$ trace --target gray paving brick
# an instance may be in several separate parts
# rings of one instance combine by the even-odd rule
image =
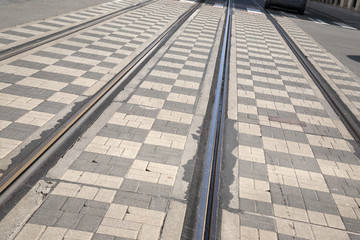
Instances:
[[[278,237],[278,240],[309,240],[307,239],[294,236],[291,236],[283,234],[277,233]]]
[[[241,104],[249,106],[255,106],[255,107],[257,106],[256,99],[243,97],[239,96],[237,98],[237,103],[240,104]]]
[[[17,66],[22,67],[33,69],[40,70],[50,65],[39,63],[33,62],[20,59],[10,63],[9,65]]]
[[[316,158],[345,163],[349,164],[360,165],[360,161],[358,157],[354,154],[350,152],[333,149],[320,147],[316,146],[311,146],[311,148]]]
[[[321,171],[315,158],[310,158],[296,155],[292,155],[290,154],[266,150],[264,151],[265,155],[265,159],[267,163],[274,165],[302,170],[321,173]]]
[[[76,46],[62,43],[58,43],[54,45],[51,47],[62,49],[77,51],[81,49],[81,47]]]
[[[15,121],[22,116],[28,112],[30,111],[16,108],[14,108],[4,106],[0,106],[0,119],[2,120],[11,121],[11,122]]]
[[[187,61],[191,61],[199,63],[207,63],[207,59],[192,57],[193,56],[189,56],[187,59]]]
[[[122,191],[118,191],[114,198],[113,203],[127,205],[142,208],[146,208],[146,210],[149,206],[151,201],[151,197],[149,195],[141,193],[129,192]]]
[[[175,93],[187,95],[194,96],[196,97],[198,93],[198,90],[194,89],[185,88],[181,87],[173,86],[171,90],[172,93]]]
[[[186,136],[189,130],[190,126],[191,125],[181,123],[173,122],[162,120],[156,119],[152,127],[152,130],[159,131]]]
[[[105,59],[106,57],[106,56],[95,54],[86,53],[79,51],[74,53],[70,56],[72,56],[88,59],[97,60],[101,61]]]
[[[290,112],[288,112],[276,110],[266,108],[258,107],[257,110],[259,115],[266,116],[276,117],[280,118],[293,120],[297,120],[297,116],[296,113]]]
[[[98,164],[97,163],[93,163],[92,160],[86,160],[78,159],[74,161],[71,166],[70,169],[74,170],[90,172],[94,172],[97,167]]]
[[[102,234],[95,233],[92,237],[91,240],[113,240],[116,238],[113,236]]]
[[[348,218],[344,217],[341,217],[345,226],[346,230],[349,231],[353,232],[360,233],[360,227],[359,229],[360,224],[360,220],[356,219]]]
[[[97,166],[94,171],[94,173],[102,174],[107,175],[109,175],[112,170],[114,167],[115,166],[101,164],[97,164]]]
[[[138,190],[139,193],[151,194],[152,195],[166,197],[170,197],[171,195],[172,187],[170,186],[157,184],[146,182],[140,182],[140,184]]]
[[[275,102],[289,104],[291,104],[291,102],[290,98],[286,97],[282,97],[278,96],[270,95],[260,93],[256,93],[255,91],[255,95],[257,100],[261,100]]]
[[[81,209],[82,209],[84,205],[86,200],[85,199],[75,198],[68,198],[64,204],[61,208],[62,211],[74,213],[79,213]]]
[[[155,65],[152,70],[161,71],[171,73],[176,73],[176,74],[180,73],[181,69],[179,68],[171,67],[169,66]],[[168,63],[171,64],[171,62]]]
[[[106,62],[100,62],[97,66],[109,68],[111,69],[116,67],[118,65],[116,63]]]
[[[297,99],[301,99],[305,100],[314,101],[318,102],[319,99],[318,98],[316,95],[311,95],[299,93],[289,92],[286,94],[288,94],[290,98]]]
[[[267,168],[266,164],[258,163],[242,160],[240,155],[239,166],[239,176],[249,178],[265,181],[268,181],[267,172]]]
[[[358,181],[357,180],[347,179],[336,177],[334,176],[324,175],[324,177],[326,181],[329,188],[330,192],[338,194],[352,197],[357,198],[360,196],[360,186]]]
[[[56,114],[60,112],[66,105],[66,104],[56,102],[46,101],[41,102],[39,105],[32,110],[42,112],[53,114]]]
[[[67,199],[67,197],[58,195],[49,195],[42,205],[41,204],[41,208],[45,208],[55,210],[60,210],[60,209]]]
[[[137,89],[134,94],[136,95],[148,97],[154,98],[161,99],[165,100],[168,96],[170,94],[167,92],[154,90],[152,89],[146,89],[139,87]]]
[[[44,51],[35,52],[34,55],[39,56],[46,57],[54,59],[62,59],[68,56],[64,54],[63,54],[48,52],[47,52],[43,50]]]
[[[57,219],[61,217],[62,213],[62,211],[61,210],[51,209],[40,207],[33,215],[34,217],[38,217],[51,218],[57,218]]]
[[[56,91],[49,90],[33,87],[26,86],[20,85],[12,85],[8,87],[1,90],[0,92],[3,93],[9,94],[26,97],[31,98],[43,99],[44,100],[52,96],[55,92]]]
[[[67,93],[71,94],[80,95],[86,90],[89,88],[87,87],[78,85],[70,84],[68,85],[62,89],[61,88],[61,92]]]
[[[15,73],[13,74],[3,73],[5,72],[0,72],[0,76],[1,82],[6,83],[13,84],[25,78],[25,76],[16,75]]]
[[[360,235],[357,235],[352,233],[348,233],[349,238],[352,240],[360,240]]]
[[[118,112],[135,115],[147,117],[152,118],[156,118],[159,112],[159,110],[157,109],[143,108],[138,105],[134,104],[131,104],[125,103],[121,105],[117,111]]]
[[[124,179],[123,183],[121,185],[120,190],[125,191],[132,192],[136,192],[140,184],[140,182],[136,180],[128,179]]]
[[[96,80],[100,80],[104,75],[105,74],[89,71],[87,72],[82,75],[81,76],[81,77],[88,78]]]
[[[18,123],[14,122],[16,123],[12,123],[4,129],[0,131],[0,137],[3,138],[9,138],[11,139],[23,141],[24,140],[34,132],[39,127],[35,126]]]
[[[267,88],[270,89],[274,89],[279,90],[286,91],[286,89],[284,85],[276,84],[265,82],[257,81],[253,81],[253,85],[259,87]],[[277,79],[279,79],[279,77],[274,78]],[[257,93],[256,97],[258,95]],[[261,96],[260,93],[259,95]]]
[[[3,33],[11,35],[24,37],[27,38],[34,36],[33,34],[26,33],[13,30],[6,30],[8,31],[4,31]]]
[[[81,210],[80,213],[84,215],[89,215],[101,217],[104,217],[107,211],[107,209],[98,208],[90,207],[85,204]]]
[[[174,111],[182,112],[187,113],[193,113],[194,111],[194,105],[190,104],[176,102],[170,101],[165,101],[164,106],[163,104],[163,109]]]
[[[54,217],[35,216],[33,216],[29,219],[28,223],[41,225],[48,226],[54,226],[54,225],[58,219]]]
[[[76,230],[84,231],[89,232],[95,232],[100,224],[102,220],[102,217],[100,217],[92,215],[84,215],[81,219],[77,226],[76,225]]]
[[[304,132],[310,134],[325,136],[337,138],[343,138],[339,130],[335,128],[332,128],[323,126],[308,124],[307,122],[306,126],[303,127]]]
[[[284,85],[289,86],[297,87],[306,89],[310,89],[312,88],[308,85],[310,84],[304,83],[302,83],[293,81],[283,80]],[[299,78],[303,78],[302,76]]]
[[[189,70],[201,72],[205,72],[205,68],[204,67],[200,67],[191,65],[184,64],[183,69],[185,70]]]
[[[256,208],[255,201],[253,200],[248,199],[244,198],[239,198],[239,210],[246,212],[256,213]]]
[[[106,47],[101,46],[94,44],[90,44],[92,45],[89,45],[85,48],[91,49],[103,51],[108,52],[112,52],[110,53],[116,52],[117,49],[116,48]]]
[[[254,147],[261,148],[263,147],[262,138],[263,137],[253,135],[243,134],[240,133],[238,139],[240,145],[249,146]]]
[[[10,44],[16,41],[12,40],[6,39],[3,38],[0,38],[0,43],[2,44],[6,44],[4,45]]]
[[[159,163],[168,164],[174,165],[177,166],[180,160],[180,154],[183,152],[180,150],[174,149],[158,146],[153,145],[143,144],[140,149],[137,156],[137,159],[150,161]]]
[[[64,212],[55,224],[54,226],[59,227],[71,229],[75,229],[77,224],[78,224],[81,218],[82,218],[82,214],[78,214],[74,213]]]
[[[37,24],[48,26],[60,28],[61,27],[65,25],[50,23],[51,22],[47,22],[43,21],[45,22],[40,22]]]
[[[87,64],[76,62],[67,61],[63,60],[59,60],[59,61],[54,63],[53,65],[57,66],[61,66],[63,67],[76,69],[83,70],[89,70],[93,67],[95,66]]]
[[[237,79],[248,79],[252,80],[252,75],[251,74],[237,73]]]
[[[240,221],[242,226],[253,227],[251,228],[261,229],[274,232],[276,231],[276,225],[274,219],[269,217],[256,215],[249,213],[242,213],[240,216]]]
[[[49,72],[41,70],[37,72],[30,76],[33,77],[38,78],[55,81],[69,83],[76,79],[76,78],[77,77],[64,74]]]
[[[166,212],[168,208],[169,202],[169,200],[165,198],[157,197],[153,197],[151,198],[151,202],[149,208],[149,209],[164,212]]]
[[[139,129],[111,124],[107,124],[98,134],[100,136],[108,137],[126,140],[140,142],[144,142],[149,132],[148,130],[143,129]]]
[[[95,41],[87,39],[76,37],[71,37],[73,38],[69,38],[68,41],[70,41],[80,43],[90,44],[94,42]]]

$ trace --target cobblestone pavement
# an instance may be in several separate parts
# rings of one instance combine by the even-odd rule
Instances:
[[[144,1],[140,0],[130,1],[115,0],[115,1],[104,3],[100,5],[76,11],[62,15],[40,21],[35,21],[14,27],[6,28],[0,30],[0,50],[6,49],[45,35],[48,35],[52,33],[60,30],[65,29],[70,27],[113,12],[135,5]]]
[[[234,101],[230,107],[226,135],[226,156],[223,162],[222,215],[221,239],[358,239],[360,231],[360,174],[360,163],[355,150],[357,146],[339,121],[314,84],[305,73],[268,19],[260,12],[251,11],[251,2],[248,6],[240,4],[234,15],[234,35],[232,53],[233,64],[231,68],[230,91],[230,101]],[[339,68],[318,48],[307,38],[297,35],[293,37],[300,42],[304,42],[323,59],[329,71],[340,77]],[[285,19],[281,23],[288,23],[287,29],[292,33],[299,30]]]
[[[323,47],[316,42],[291,20],[291,14],[290,17],[278,16],[276,18],[295,41],[300,46],[302,50],[316,66],[320,69],[321,73],[332,87],[351,110],[356,115],[359,120],[360,118],[360,79],[345,66],[333,56]],[[349,29],[348,31],[357,31],[355,30]]]
[[[200,177],[193,174],[198,152],[203,148],[199,144],[218,53],[225,10],[221,2],[212,1],[205,4],[195,12],[129,84],[95,123],[41,180],[50,183],[49,192],[29,216],[24,216],[21,226],[12,236],[17,239],[191,239],[187,234],[193,229],[183,229],[187,215],[194,207],[189,204],[191,181]],[[357,145],[319,91],[263,13],[259,12],[251,0],[238,0],[235,5],[233,15],[229,94],[221,178],[220,201],[219,239],[360,239],[360,162],[356,151]],[[102,86],[134,55],[192,4],[186,1],[169,1],[161,0],[28,54],[16,60],[9,60],[0,66],[0,131],[1,167],[6,169],[20,149],[46,129],[50,128],[78,101],[85,99]],[[320,48],[315,49],[316,43],[308,37],[305,43],[324,59],[329,72],[338,72],[340,64]],[[305,38],[290,20],[284,19],[280,22],[286,26],[299,43]]]
[[[10,164],[17,164],[11,159],[16,155],[33,140],[40,138],[41,133],[55,126],[71,109],[76,103],[83,100],[99,89],[117,73],[112,70],[129,62],[132,57],[147,46],[152,39],[158,36],[165,28],[179,17],[192,4],[169,1],[158,1],[141,8],[127,13],[62,40],[57,41],[23,55],[19,58],[3,61],[0,67],[0,159],[0,178],[3,171],[7,171]]]
[[[182,179],[181,172],[192,169],[183,169],[182,161],[191,161],[186,157],[190,153],[192,159],[196,152],[197,140],[193,139],[200,127],[198,118],[204,118],[196,109],[204,108],[201,104],[207,104],[209,92],[205,93],[205,101],[200,99],[204,89],[210,89],[203,84],[210,85],[212,77],[205,78],[211,55],[216,57],[218,49],[213,47],[217,35],[222,32],[219,28],[220,20],[224,13],[223,8],[206,5],[192,15],[190,22],[186,23],[173,41],[156,56],[150,67],[146,67],[142,76],[138,78],[133,90],[125,99],[120,95],[111,108],[117,108],[114,112],[104,113],[109,117],[93,136],[83,138],[61,161],[73,160],[68,169],[52,170],[46,180],[56,182],[55,187],[38,210],[30,218],[15,239],[37,239],[159,239],[161,230],[163,239],[180,238],[186,208],[185,199],[188,182]],[[82,152],[75,158],[73,157],[76,152]],[[124,91],[131,91],[131,87]],[[211,75],[214,69],[210,69]]]

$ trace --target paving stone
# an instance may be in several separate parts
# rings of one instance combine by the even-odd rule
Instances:
[[[118,191],[112,203],[125,205],[132,206],[142,208],[146,208],[146,210],[149,206],[151,201],[151,197],[147,195],[140,193],[130,192]]]
[[[81,219],[77,226],[76,225],[76,230],[79,230],[89,232],[95,232],[100,224],[102,220],[102,217],[100,217],[92,215],[84,215]]]
[[[264,181],[268,181],[267,172],[267,168],[266,164],[264,164],[253,162],[243,160],[239,160],[239,176],[244,177],[251,178]]]
[[[43,208],[55,210],[60,210],[60,209],[63,205],[67,199],[67,197],[58,195],[49,195],[42,205],[41,204],[41,208]]]
[[[82,217],[82,215],[80,214],[65,212],[64,212],[54,226],[64,228],[71,229],[75,229],[77,225]]]
[[[95,233],[92,238],[91,240],[113,240],[116,238],[113,236],[103,234]]]
[[[244,213],[240,215],[240,221],[242,226],[253,227],[251,228],[261,229],[274,232],[276,231],[275,221],[271,218],[270,218],[263,216],[256,215],[248,213]]]
[[[240,139],[238,140],[240,145],[249,146],[258,148],[262,148],[263,144],[262,142],[262,138],[258,136],[253,135],[243,134],[240,133],[238,138]]]
[[[146,182],[140,182],[140,184],[138,190],[139,193],[151,194],[156,196],[169,197],[170,197],[172,189],[172,187],[170,186],[165,185],[157,184]]]
[[[61,111],[65,106],[65,104],[57,102],[45,101],[41,103],[38,106],[33,109],[35,111],[42,112],[46,113],[55,114]]]
[[[49,98],[50,97],[54,94],[54,91],[50,90],[43,89],[20,85],[12,85],[0,91],[0,92],[17,96],[20,95],[23,97],[33,98],[40,99],[44,100]]]
[[[68,198],[61,208],[62,211],[74,213],[79,213],[81,209],[82,209],[84,205],[86,200],[85,199],[75,198]]]
[[[182,135],[186,136],[189,130],[190,125],[186,124],[173,122],[169,121],[162,120],[156,119],[152,127],[152,130],[165,132],[175,134]]]
[[[345,226],[347,231],[358,233],[360,233],[359,224],[360,226],[360,221],[359,219],[355,219],[343,217],[341,217],[343,222]]]
[[[4,129],[0,131],[0,137],[3,138],[7,138],[15,140],[20,140],[20,141],[24,140],[32,134],[37,128],[39,127],[26,124],[18,123],[12,123]]]
[[[149,209],[158,211],[162,212],[166,212],[168,210],[169,204],[169,200],[164,198],[158,197],[152,197],[151,202],[149,208]]]

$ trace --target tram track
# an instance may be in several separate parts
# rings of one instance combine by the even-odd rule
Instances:
[[[65,119],[49,136],[44,139],[34,148],[21,155],[25,156],[10,172],[3,176],[0,182],[0,205],[4,204],[21,186],[25,182],[29,179],[32,174],[44,164],[51,159],[57,159],[63,155],[101,114],[111,102],[131,80],[151,58],[194,12],[202,5],[203,1],[199,1],[191,7],[185,12],[163,32],[152,42],[123,68],[104,86],[96,93],[78,107],[76,111]]]
[[[312,63],[291,38],[289,35],[279,23],[271,14],[270,12],[263,8],[262,4],[257,0],[253,1],[262,9],[268,19],[273,25],[287,44],[303,67],[317,86],[325,98],[343,123],[351,134],[358,144],[360,141],[360,123],[357,118],[336,92],[325,79]]]
[[[219,49],[219,55],[220,59],[218,63],[217,72],[214,76],[217,76],[215,84],[216,85],[214,98],[211,113],[208,134],[206,150],[204,161],[203,172],[200,188],[199,199],[197,205],[197,213],[195,229],[193,239],[217,239],[218,196],[220,180],[220,175],[222,155],[223,134],[226,115],[227,97],[229,74],[230,49],[232,16],[232,1],[228,0],[224,27],[222,35],[222,43]]]
[[[44,36],[42,36],[33,40],[25,42],[15,46],[4,49],[0,51],[0,61],[5,60],[46,44],[57,40],[78,32],[86,29],[106,21],[126,13],[132,11],[150,4],[156,0],[147,0],[149,1],[142,2],[135,5],[124,8],[101,16],[76,25],[70,27],[62,30],[60,30]]]

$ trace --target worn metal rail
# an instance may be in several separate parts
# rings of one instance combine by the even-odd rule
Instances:
[[[277,21],[267,10],[263,8],[262,4],[255,0],[255,3],[261,8],[262,8],[267,17],[272,23],[287,44],[304,68],[315,83],[326,99],[337,114],[341,120],[353,137],[357,143],[360,143],[360,123],[358,119],[343,101],[337,93],[329,84],[307,57],[300,49],[296,44]]]
[[[147,47],[129,63],[112,79],[101,89],[80,106],[74,113],[69,116],[58,126],[34,148],[25,153],[21,153],[23,157],[18,165],[12,168],[10,172],[3,176],[0,182],[0,206],[6,202],[12,195],[34,172],[51,159],[57,159],[63,155],[101,114],[104,110],[131,79],[150,59],[180,27],[201,5],[205,1],[200,1],[195,4],[188,10],[184,13],[170,26]]]
[[[211,114],[211,119],[209,131],[208,143],[206,151],[203,174],[200,189],[200,195],[197,210],[197,216],[194,237],[194,239],[217,239],[217,234],[216,236],[218,205],[218,192],[220,176],[220,166],[221,162],[224,125],[226,114],[228,79],[230,47],[232,12],[231,8],[232,4],[232,0],[228,0],[225,27],[223,31],[223,35],[220,58],[218,65],[218,71],[214,101],[214,102]]]
[[[16,46],[5,49],[0,51],[0,61],[2,61],[20,54],[30,50],[48,43],[65,37],[85,29],[96,25],[113,18],[133,10],[140,8],[149,4],[155,0],[147,0],[149,1],[142,2],[135,5],[124,8],[96,18],[90,20],[70,27],[65,29],[54,32],[48,35],[43,36],[30,41],[25,42]]]

